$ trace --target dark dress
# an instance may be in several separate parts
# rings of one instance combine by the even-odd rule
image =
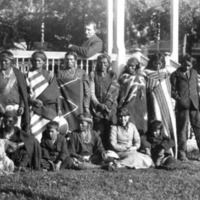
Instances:
[[[14,127],[14,132],[12,136],[8,139],[11,143],[9,144],[8,142],[8,147],[6,151],[7,154],[9,158],[13,160],[15,165],[19,167],[29,167],[32,169],[38,170],[40,169],[41,155],[41,150],[39,142],[32,135],[28,134],[19,128],[18,127]],[[22,146],[18,145],[20,146],[14,151],[12,151],[10,144],[12,145],[12,141],[13,143],[22,144]],[[6,139],[6,136],[3,128],[1,128],[0,131],[0,138],[2,139]]]
[[[91,162],[95,164],[99,164],[101,161],[101,155],[104,150],[101,139],[98,133],[94,131],[91,132],[91,138],[89,142],[85,142],[81,134],[78,130],[73,132],[70,135],[70,143],[69,141],[70,146],[69,148],[71,157],[73,157],[79,159],[81,162],[84,155],[85,156],[90,156],[91,158]]]

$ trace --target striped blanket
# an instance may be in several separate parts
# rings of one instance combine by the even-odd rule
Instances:
[[[130,121],[135,124],[138,130],[141,134],[145,133],[147,130],[147,115],[146,94],[146,82],[144,77],[142,74],[132,75],[125,73],[120,76],[119,80],[120,88],[118,100],[118,107],[124,107],[128,109],[130,114]]]
[[[148,114],[149,122],[154,119],[161,120],[163,123],[165,135],[171,137],[175,142],[174,155],[176,158],[177,154],[177,142],[176,127],[176,123],[174,109],[172,105],[171,92],[171,88],[169,79],[169,75],[166,69],[164,69],[159,71],[145,70],[146,77],[147,83],[147,98]]]
[[[28,86],[30,89],[30,94],[31,98],[40,100],[43,102],[43,106],[41,107],[32,106],[31,109],[32,110],[31,114],[31,118],[30,125],[31,133],[37,138],[39,142],[41,141],[42,133],[45,129],[46,124],[51,120],[52,120],[57,116],[56,107],[58,95],[58,88],[56,78],[53,78],[51,82],[49,84],[41,72],[39,72],[36,70],[28,73],[27,82]]]

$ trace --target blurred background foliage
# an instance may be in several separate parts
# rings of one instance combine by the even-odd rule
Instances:
[[[69,42],[79,45],[82,43],[84,35],[84,26],[85,20],[92,19],[97,23],[99,37],[104,41],[106,51],[107,18],[106,13],[106,0],[8,0],[0,0],[0,48],[2,49],[19,48],[17,44],[23,41],[27,50],[34,49],[34,42],[41,42],[41,24],[44,23],[44,39],[47,45],[45,50],[62,51],[66,50],[66,47]],[[155,42],[162,40],[170,40],[170,0],[126,0],[125,21],[125,40],[126,48],[130,50],[136,47],[142,48],[147,47],[152,41]],[[180,7],[179,28],[179,36],[180,41],[183,41],[184,36],[187,35],[187,49],[190,50],[194,43],[198,42],[200,38],[200,1],[186,0],[179,0]]]

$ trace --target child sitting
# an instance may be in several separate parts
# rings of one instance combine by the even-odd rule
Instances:
[[[57,170],[57,171],[61,169],[68,169],[72,167],[72,160],[69,155],[70,155],[68,149],[67,145],[66,140],[63,136],[59,134],[59,126],[58,122],[52,121],[46,125],[46,129],[43,133],[41,142],[42,154],[42,165],[43,169],[48,170],[53,170],[51,171]]]
[[[154,163],[157,168],[167,168],[165,169],[175,168],[175,160],[171,155],[171,151],[170,153],[171,148],[175,145],[174,141],[170,138],[164,135],[163,126],[162,122],[158,120],[153,120],[150,124],[150,128],[146,135],[142,135],[141,138],[141,151],[145,152],[147,155],[151,156]]]

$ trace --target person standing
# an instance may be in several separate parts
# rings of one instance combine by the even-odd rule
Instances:
[[[69,125],[69,131],[73,131],[79,127],[78,120],[78,115],[83,112],[90,113],[89,109],[90,101],[90,87],[89,78],[84,70],[77,68],[77,55],[75,52],[71,51],[66,53],[65,58],[64,65],[62,69],[58,72],[57,76],[57,80],[59,85],[61,98],[61,107],[62,115],[67,121]]]
[[[116,73],[111,70],[111,61],[109,55],[105,54],[101,54],[97,59],[97,65],[95,71],[90,73],[91,95],[91,113],[93,114],[94,122],[94,129],[100,133],[101,135],[102,141],[105,149],[107,149],[108,136],[109,132],[110,125],[115,124],[117,120],[116,113],[118,104],[117,101],[118,96],[119,92],[119,85],[117,81],[117,77]]]
[[[25,132],[29,131],[29,116],[28,97],[26,83],[24,75],[20,72],[17,68],[13,67],[13,62],[14,58],[12,52],[8,51],[3,51],[1,52],[0,53],[0,113],[1,115],[7,111],[16,111],[19,119],[18,118],[19,122],[18,124]]]
[[[68,45],[68,49],[72,51],[74,51],[79,55],[87,58],[92,56],[96,54],[96,53],[100,53],[102,52],[103,44],[102,40],[96,35],[96,23],[93,21],[87,21],[85,25],[85,35],[86,39],[81,46],[79,46],[71,44]]]
[[[173,149],[173,152],[176,159],[177,155],[177,141],[176,122],[174,110],[172,103],[171,94],[170,74],[168,71],[165,66],[165,58],[163,54],[159,52],[158,52],[153,55],[144,71],[144,73],[146,80],[147,100],[148,120],[149,124],[152,120],[157,120],[162,121],[163,125],[164,135],[169,137],[173,139],[175,143],[175,145]]]
[[[187,133],[187,124],[189,119],[191,124],[196,138],[198,148],[200,148],[200,125],[199,102],[199,98],[200,90],[198,86],[198,75],[196,70],[192,69],[193,66],[192,61],[193,63],[193,58],[189,55],[185,55],[182,60],[181,67],[176,70],[171,76],[172,93],[172,97],[176,100],[176,116],[177,126],[178,148],[178,159],[183,161],[187,161],[186,151]],[[200,158],[197,159],[200,160]]]
[[[126,108],[129,110],[130,114],[130,122],[134,123],[140,134],[142,134],[146,133],[147,129],[147,111],[146,90],[146,81],[141,69],[141,66],[137,58],[133,57],[132,57],[127,61],[127,65],[125,67],[123,72],[119,78],[118,83],[119,81],[120,87],[118,101],[118,108]]]
[[[27,80],[26,78],[28,89],[29,97],[31,108],[31,114],[30,125],[31,132],[39,141],[40,142],[42,137],[42,133],[45,129],[48,122],[54,119],[59,115],[61,115],[60,104],[59,93],[57,81],[55,76],[45,69],[46,60],[47,60],[46,54],[42,51],[37,51],[33,53],[31,57],[32,67],[29,71],[27,75]]]

